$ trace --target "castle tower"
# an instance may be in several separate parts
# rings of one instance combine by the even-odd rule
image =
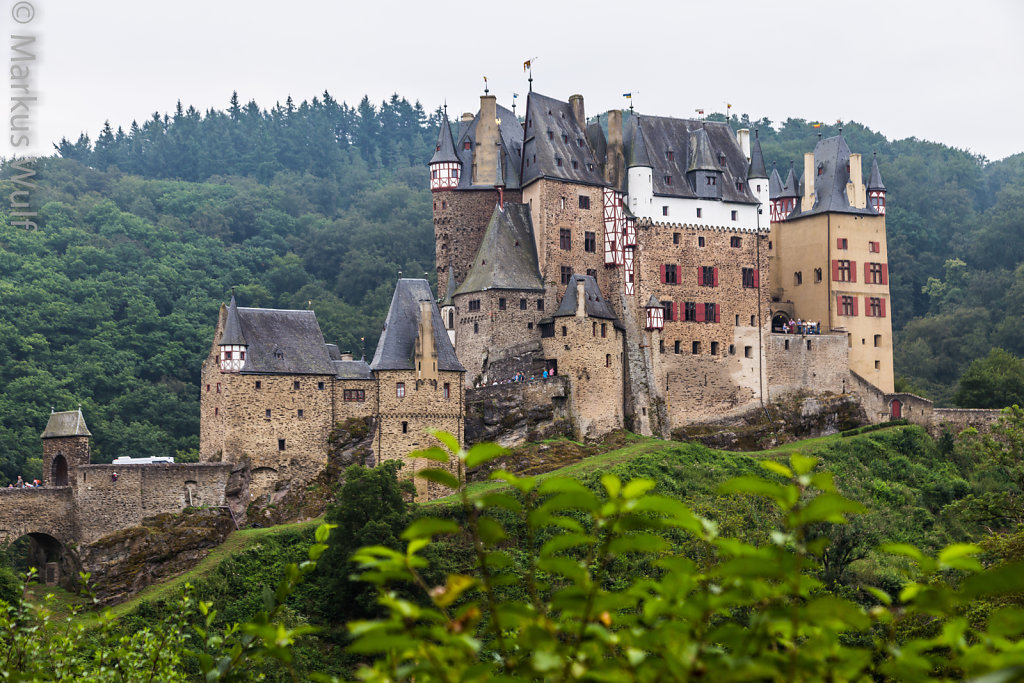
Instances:
[[[90,463],[90,442],[91,434],[87,427],[80,408],[74,411],[52,412],[41,438],[43,442],[43,483],[46,487],[71,485],[74,480],[73,473],[75,468]]]
[[[773,161],[773,169],[770,176],[769,181],[770,215],[770,221],[773,223],[782,220],[782,195],[783,189],[782,180]]]
[[[431,175],[430,188],[432,192],[451,190],[458,186],[461,172],[461,164],[455,152],[455,146],[447,113],[445,108],[434,154],[429,163]]]
[[[224,331],[219,343],[220,353],[220,372],[225,373],[238,373],[245,364],[248,346],[242,331],[238,313],[236,300],[233,292],[228,308]]]
[[[639,123],[639,117],[634,117],[633,142],[627,168],[628,193],[630,210],[637,215],[650,213],[649,205],[653,203],[653,169],[644,135]]]
[[[757,129],[755,129],[750,151],[750,163],[747,175],[747,181],[751,191],[757,199],[762,208],[768,208],[770,200],[769,177],[767,173],[762,152]]]
[[[880,215],[885,215],[886,211],[886,204],[885,202],[886,190],[881,177],[877,162],[877,156],[873,154],[873,161],[870,179],[867,187],[868,199],[869,205]]]

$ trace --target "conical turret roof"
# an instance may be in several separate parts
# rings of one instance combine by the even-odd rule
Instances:
[[[458,162],[459,160],[455,152],[455,147],[450,125],[446,110],[445,110],[439,132],[435,152],[430,161],[431,164],[445,162]]]
[[[716,161],[713,154],[710,140],[706,130],[703,126],[693,133],[691,141],[692,145],[688,169],[686,170],[689,172],[700,170],[711,171],[720,171],[722,170]]]
[[[449,306],[453,305],[453,295],[458,286],[454,274],[454,269],[452,265],[448,266],[446,294],[445,297],[439,301],[439,306]]]
[[[799,183],[792,164],[781,191],[780,197],[790,198],[799,197],[800,193],[798,187]]]
[[[872,169],[869,182],[867,186],[867,190],[879,190],[884,191],[885,187],[882,180],[877,162],[877,158],[876,155],[873,159]]]
[[[773,169],[769,178],[769,198],[774,200],[780,198],[783,192],[782,181],[780,176],[773,162]]]
[[[650,158],[642,128],[639,124],[639,118],[637,115],[634,119],[633,142],[629,162],[627,168],[638,167],[653,167]]]
[[[761,148],[758,136],[758,132],[755,128],[755,136],[751,144],[751,157],[748,175],[748,179],[758,178],[763,179],[768,178]]]
[[[247,345],[239,320],[236,300],[233,292],[227,311],[227,317],[224,329],[219,345],[224,346],[231,345],[229,346]]]

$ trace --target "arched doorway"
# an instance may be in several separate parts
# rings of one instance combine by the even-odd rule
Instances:
[[[62,453],[58,453],[54,458],[51,465],[51,469],[49,485],[54,486],[69,486],[68,475],[68,464],[66,459]]]
[[[780,333],[784,331],[784,326],[789,322],[789,316],[784,312],[777,312],[772,318],[772,332]]]
[[[898,399],[893,399],[890,404],[890,419],[900,419],[902,416],[902,402]]]

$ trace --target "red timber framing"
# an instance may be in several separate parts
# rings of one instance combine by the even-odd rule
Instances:
[[[443,162],[441,163],[435,163],[430,165],[431,177],[430,185],[431,191],[453,189],[458,186],[460,169],[461,165],[457,162]]]
[[[623,207],[624,195],[606,187],[603,191],[603,215],[605,230],[605,266],[618,266],[624,264],[623,243],[623,236],[624,214]]]

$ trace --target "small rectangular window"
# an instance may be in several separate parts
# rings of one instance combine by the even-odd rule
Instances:
[[[873,338],[873,342],[875,347],[880,347],[881,345],[881,336],[880,334],[876,334]]]
[[[700,354],[701,350],[701,341],[692,341],[692,355],[696,355]]]
[[[820,283],[822,280],[822,268],[814,268],[814,283]]]
[[[521,298],[519,302],[519,306],[520,310],[526,310],[527,308],[527,301],[525,298]]]
[[[403,420],[401,424],[402,428],[402,433],[408,433],[408,422]]]
[[[499,310],[506,310],[506,299],[502,297],[500,297],[498,302],[498,306]]]
[[[590,210],[590,197],[585,195],[579,195],[579,208],[581,209]]]
[[[606,354],[606,367],[611,367],[611,356],[610,354]]]
[[[286,450],[286,440],[284,439],[278,439],[278,451],[282,451]]]
[[[208,393],[211,389],[211,386],[212,385],[208,384],[206,386],[206,390]],[[257,384],[258,385],[258,381]],[[258,388],[258,386],[256,387]]]
[[[680,233],[676,232],[677,233],[673,233],[673,244],[677,246],[680,242]]]
[[[317,387],[318,390],[324,390],[325,388],[325,383],[321,381],[322,382],[318,382]]]
[[[293,389],[295,390],[299,390],[300,388],[300,382],[298,381],[294,381],[293,384]]]
[[[450,383],[444,383],[443,386],[443,396],[446,400],[450,398]]]
[[[672,176],[670,175],[666,175],[665,177],[664,175],[664,180],[665,184],[671,186],[672,184]]]
[[[662,209],[663,215],[664,216],[668,216],[669,214],[669,208],[667,205],[663,205]]]
[[[705,247],[705,237],[703,236],[699,236],[698,239],[698,247]]]
[[[601,337],[604,338],[606,337],[606,327],[607,327],[606,323],[602,323],[601,326]]]
[[[794,285],[798,285],[797,286],[802,284],[802,272],[798,271],[794,273]]]
[[[744,356],[747,358],[752,358],[752,347],[750,346],[745,346],[744,349]]]
[[[719,343],[713,340],[710,345],[710,355],[718,355],[719,347]]]
[[[304,410],[302,409],[297,409],[297,417],[301,419],[302,418],[304,417]]]
[[[737,248],[741,247],[742,243],[742,238],[733,235],[730,239],[730,247]],[[733,220],[736,220],[736,213],[737,212],[733,211]]]
[[[219,415],[219,408],[215,408],[215,416]]]
[[[592,253],[596,252],[596,232],[584,232],[585,240],[585,252]]]
[[[270,417],[271,419],[271,409],[266,409],[265,412],[265,417],[269,419]]]
[[[542,299],[538,299],[536,305],[537,310],[540,311],[544,311],[544,300]]]
[[[666,151],[666,158],[669,162],[674,160],[674,152],[675,151],[670,150]]]
[[[571,266],[560,266],[561,278],[561,284],[566,285],[572,280],[573,270]]]
[[[256,380],[255,383],[255,389],[261,389],[261,380]]]
[[[675,354],[679,354],[681,349],[681,342],[677,339],[674,343],[674,352]]]
[[[731,213],[731,220],[733,221],[737,221],[738,219],[738,211],[736,210],[732,210]]]
[[[564,324],[561,328],[561,332],[563,337],[566,337],[567,335],[567,326],[564,326]]]
[[[396,396],[399,398],[405,398],[405,382],[396,382]]]
[[[597,274],[597,270],[595,269],[587,269],[587,275],[595,278],[596,280]]]
[[[700,208],[696,208],[696,216],[697,218],[701,218],[702,216],[702,209]]]

